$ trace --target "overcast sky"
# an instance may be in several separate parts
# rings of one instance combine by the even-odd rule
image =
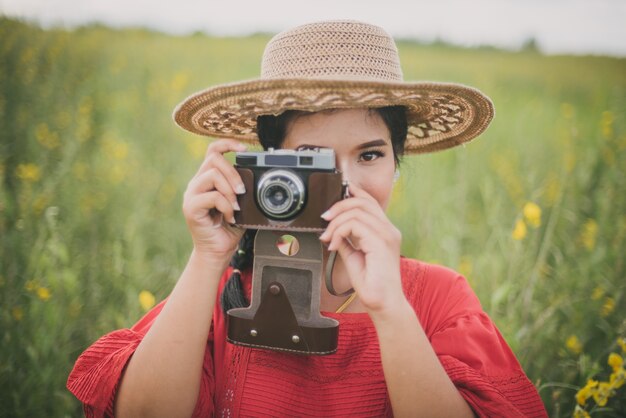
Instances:
[[[72,26],[97,21],[113,26],[144,26],[172,33],[183,34],[199,30],[222,35],[240,35],[261,31],[274,33],[299,24],[324,19],[356,19],[380,25],[394,36],[413,37],[423,40],[442,39],[464,45],[486,44],[514,49],[533,36],[545,53],[590,53],[626,56],[626,0],[377,0],[245,0],[172,0],[0,0],[0,12],[5,15],[23,17],[43,24]]]

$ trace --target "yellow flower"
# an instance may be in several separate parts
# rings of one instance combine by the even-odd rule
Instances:
[[[117,160],[123,160],[127,158],[129,149],[128,148],[128,144],[125,142],[114,138],[112,134],[108,134],[106,138],[103,141],[102,146],[105,153],[110,159]]]
[[[614,299],[610,297],[606,297],[603,305],[601,310],[601,314],[604,318],[608,316],[614,311],[615,307],[615,299]]]
[[[34,280],[29,280],[25,283],[24,287],[26,291],[31,292],[35,291],[37,288],[37,286]]]
[[[465,277],[467,278],[471,275],[473,268],[472,262],[470,258],[466,256],[462,256],[464,257],[461,257],[460,262],[458,268],[459,272]]]
[[[573,417],[576,418],[589,418],[591,417],[589,413],[585,410],[581,408],[577,405],[574,412]]]
[[[622,351],[622,352],[626,353],[626,338],[618,338],[617,342],[620,347]]]
[[[604,290],[601,286],[597,286],[592,292],[591,298],[593,299],[591,300],[598,300],[604,296]]]
[[[14,319],[19,322],[20,321],[23,319],[24,313],[22,308],[18,306],[14,307],[13,307],[11,312]]]
[[[199,138],[195,138],[190,140],[187,144],[187,149],[189,153],[192,157],[196,159],[200,159],[204,157],[206,153],[208,145],[206,141]]]
[[[150,291],[144,290],[139,293],[139,303],[143,310],[147,311],[155,305],[155,297]]]
[[[579,238],[585,248],[590,251],[594,249],[595,247],[598,230],[598,225],[596,221],[592,219],[588,219],[583,225]]]
[[[526,221],[529,225],[535,228],[539,227],[541,224],[541,216],[542,212],[540,207],[536,203],[532,202],[527,202],[523,208],[523,214]]]
[[[189,75],[185,73],[181,72],[175,75],[171,83],[171,89],[176,92],[179,92],[185,89],[188,84],[189,80]]]
[[[525,238],[527,234],[527,229],[526,225],[524,221],[520,219],[519,218],[516,222],[512,235],[513,239],[517,240],[521,240]]]
[[[42,123],[37,126],[35,132],[35,136],[38,142],[43,146],[48,149],[52,149],[57,148],[60,144],[60,142],[58,134],[50,131],[48,126],[46,123]]]
[[[41,176],[40,168],[36,165],[31,163],[26,164],[19,164],[16,170],[16,176],[21,180],[28,182],[35,182],[39,180]]]
[[[39,299],[45,302],[46,301],[49,299],[50,299],[51,295],[50,291],[47,288],[43,287],[39,287],[36,292]]]
[[[623,359],[619,354],[615,353],[610,353],[609,357],[608,358],[608,363],[612,368],[614,373],[618,373],[616,372],[622,367],[623,363]]]
[[[605,406],[608,400],[614,393],[614,391],[610,383],[606,382],[600,382],[596,390],[594,390],[592,395],[597,405],[602,407]]]
[[[586,385],[577,392],[576,397],[577,403],[582,406],[584,406],[587,400],[592,396],[595,391],[595,387],[597,386],[599,382],[589,378]]]
[[[571,119],[574,115],[574,110],[573,106],[569,103],[562,103],[561,106],[561,113],[565,119]]]
[[[612,112],[610,111],[604,111],[602,115],[601,124],[602,131],[603,135],[605,138],[609,138],[612,136],[613,132],[613,127],[614,117]]]
[[[623,386],[626,380],[626,371],[624,368],[620,368],[610,375],[610,383],[615,389],[619,389],[622,385]]]
[[[581,353],[583,348],[582,344],[576,335],[570,335],[567,339],[565,344],[568,350],[575,354],[579,354]]]

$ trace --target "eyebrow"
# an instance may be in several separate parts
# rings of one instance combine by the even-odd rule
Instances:
[[[371,141],[360,144],[357,148],[360,149],[364,149],[374,147],[378,147],[388,145],[388,142],[382,139],[379,139]]]
[[[388,142],[382,139],[378,139],[370,141],[358,145],[356,149],[365,149],[375,147],[385,146],[388,145]],[[297,147],[297,149],[308,148],[323,148],[321,147],[309,144],[302,144]]]

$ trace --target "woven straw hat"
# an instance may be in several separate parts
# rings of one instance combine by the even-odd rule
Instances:
[[[260,78],[212,87],[194,94],[178,105],[174,112],[174,118],[177,124],[188,131],[212,137],[228,137],[251,143],[259,143],[256,131],[256,119],[258,115],[272,114],[277,115],[288,109],[315,111],[334,108],[357,108],[402,105],[407,107],[408,133],[404,153],[425,153],[449,148],[469,141],[483,132],[493,118],[494,110],[491,101],[478,90],[458,84],[426,82],[404,82],[397,49],[392,38],[380,27],[356,21],[331,21],[308,24],[278,34],[269,41],[263,55]]]

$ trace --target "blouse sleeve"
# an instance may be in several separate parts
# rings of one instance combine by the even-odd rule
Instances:
[[[547,417],[546,411],[536,389],[526,376],[515,356],[493,322],[483,310],[477,298],[464,277],[442,267],[427,265],[417,302],[418,315],[428,337],[440,361],[453,383],[477,415],[481,417],[503,416],[512,417]]]
[[[68,378],[67,387],[82,403],[85,416],[91,418],[114,417],[114,403],[118,387],[127,363],[162,309],[166,301],[163,301],[146,314],[143,318],[130,329],[123,329],[112,332],[100,338],[79,356]],[[193,416],[211,416],[213,409],[214,377],[211,350],[207,348],[204,359],[199,396]],[[208,344],[208,348],[212,347],[213,329],[211,329]]]

